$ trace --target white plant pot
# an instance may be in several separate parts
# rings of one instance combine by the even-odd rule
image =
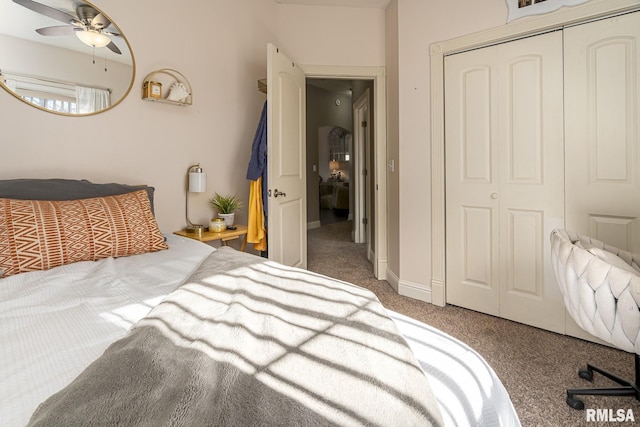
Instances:
[[[235,218],[235,213],[231,213],[227,214],[218,213],[218,217],[223,218],[225,222],[227,227],[229,226],[233,226]]]

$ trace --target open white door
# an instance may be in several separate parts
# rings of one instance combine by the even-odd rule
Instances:
[[[267,45],[267,93],[268,179],[269,198],[268,203],[268,258],[290,266],[306,268],[307,264],[306,195],[306,124],[305,120],[306,108],[305,74],[297,65],[272,44]]]

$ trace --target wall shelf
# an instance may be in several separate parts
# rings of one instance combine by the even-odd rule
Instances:
[[[258,89],[259,91],[265,93],[263,94],[267,94],[268,90],[267,89],[267,79],[260,79],[257,81],[258,85]]]
[[[190,83],[184,75],[176,70],[167,68],[163,68],[150,73],[143,79],[142,100],[170,104],[181,106],[192,105],[192,91]],[[168,99],[171,91],[171,87],[176,84],[182,84],[188,93],[184,99],[178,100]],[[150,82],[161,83],[161,93],[160,97],[148,96],[145,86]]]

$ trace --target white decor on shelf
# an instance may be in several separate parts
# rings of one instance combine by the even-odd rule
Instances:
[[[181,73],[176,70],[167,68],[163,68],[150,73],[143,79],[143,88],[142,99],[145,100],[173,104],[183,106],[192,105],[192,91],[191,86],[187,78]],[[160,96],[151,93],[147,88],[150,84],[159,85],[162,89]]]

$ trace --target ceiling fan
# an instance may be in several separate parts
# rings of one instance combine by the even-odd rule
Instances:
[[[40,14],[65,23],[69,25],[47,27],[36,29],[36,32],[44,36],[62,36],[75,35],[84,43],[93,47],[106,47],[117,54],[122,54],[117,45],[111,40],[109,36],[120,36],[120,34],[105,30],[111,25],[111,21],[104,15],[91,6],[83,3],[76,8],[76,17],[59,10],[31,0],[13,0],[15,3]]]

